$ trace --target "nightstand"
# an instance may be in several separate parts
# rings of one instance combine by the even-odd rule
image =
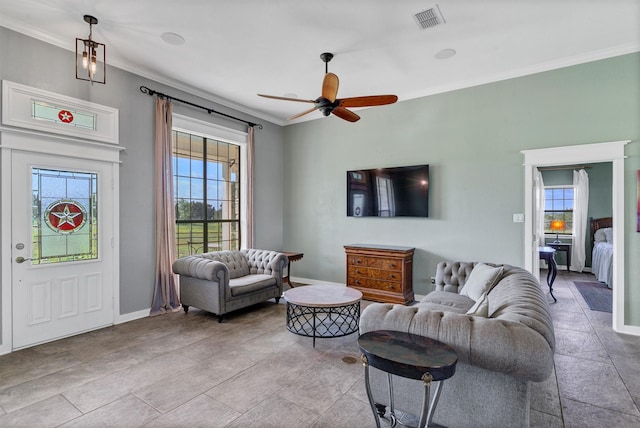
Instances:
[[[557,243],[550,242],[546,244],[544,244],[548,247],[554,248],[557,251],[566,252],[567,271],[570,271],[571,260],[572,244],[570,243],[563,243],[565,242]]]

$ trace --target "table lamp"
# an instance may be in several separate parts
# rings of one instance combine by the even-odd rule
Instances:
[[[556,238],[553,242],[554,244],[561,243],[558,236],[559,232],[560,231],[564,231],[565,227],[565,222],[562,220],[552,220],[550,224],[550,228],[551,230],[556,232]]]

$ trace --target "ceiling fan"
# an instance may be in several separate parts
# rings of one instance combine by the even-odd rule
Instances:
[[[315,104],[314,107],[301,113],[287,119],[292,120],[319,109],[326,117],[332,113],[342,119],[352,122],[358,121],[361,117],[347,109],[351,108],[377,106],[395,103],[398,98],[396,95],[376,95],[344,98],[340,99],[336,98],[338,90],[339,80],[337,75],[328,72],[328,62],[335,56],[331,53],[323,53],[319,56],[325,64],[325,75],[322,87],[322,95],[314,100],[309,100],[276,96],[271,95],[257,94],[263,97],[281,100],[311,103]]]

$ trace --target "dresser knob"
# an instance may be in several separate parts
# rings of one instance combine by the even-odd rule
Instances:
[[[360,284],[360,281],[359,280],[355,280],[355,284],[358,285]]]
[[[360,274],[360,272],[357,268],[355,271],[356,274]]]
[[[396,266],[395,263],[390,263],[390,267],[394,268]]]
[[[355,259],[355,263],[358,264],[362,263],[361,262],[360,259]]]
[[[388,288],[389,289],[393,290],[394,289],[393,285],[389,285]]]
[[[389,274],[389,278],[393,279],[394,278],[395,278],[394,274]]]

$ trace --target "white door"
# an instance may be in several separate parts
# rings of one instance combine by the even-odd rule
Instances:
[[[11,241],[12,265],[13,349],[20,348],[113,324],[114,227],[109,208],[114,202],[112,163],[50,155],[13,151],[11,161],[11,207],[12,234]]]

